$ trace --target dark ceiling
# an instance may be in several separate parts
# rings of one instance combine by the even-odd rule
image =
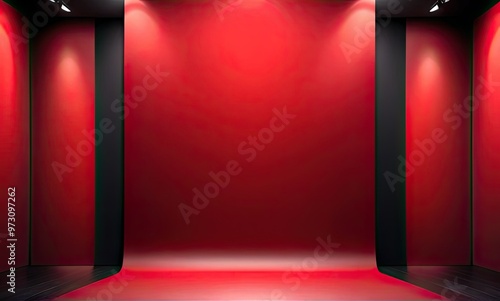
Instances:
[[[497,2],[499,1],[477,0],[451,0],[436,12],[431,13],[430,10],[436,0],[377,0],[377,10],[387,9],[389,3],[396,1],[401,3],[404,11],[392,17],[457,17],[474,18],[482,11],[484,7],[488,6],[490,2]]]
[[[441,9],[433,13],[428,12],[436,0],[376,0],[377,8],[378,12],[388,7],[389,3],[394,2],[399,3],[403,7],[403,11],[396,15],[390,17],[465,17],[471,19],[476,17],[499,1],[500,0],[451,0]],[[56,15],[59,17],[83,17],[106,18],[122,18],[124,13],[124,0],[63,0],[67,2],[72,11],[71,14],[61,11]],[[50,0],[2,0],[21,10],[25,15],[30,16],[37,12],[42,10],[38,2],[46,3]]]
[[[104,18],[122,18],[124,14],[124,0],[64,0],[71,9],[71,14],[60,10],[56,16],[59,17],[81,17]],[[50,0],[4,0],[28,16],[32,16],[39,11],[44,11],[39,2],[47,4]]]

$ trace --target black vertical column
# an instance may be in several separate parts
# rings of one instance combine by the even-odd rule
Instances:
[[[124,29],[123,19],[96,19],[95,38],[95,71],[96,75],[95,98],[95,120],[97,132],[96,140],[96,209],[95,224],[96,228],[95,239],[95,265],[121,265],[123,257],[123,210],[124,188],[124,142],[122,113],[117,113],[112,110],[112,103],[117,99],[123,101]]]
[[[391,179],[389,173],[399,176],[398,169],[399,164],[398,157],[401,156],[405,157],[406,143],[406,66],[406,20],[401,18],[394,18],[390,21],[377,19],[377,26],[378,34],[376,40],[376,242],[377,262],[379,266],[406,265],[406,189],[404,181],[390,185],[387,179]]]

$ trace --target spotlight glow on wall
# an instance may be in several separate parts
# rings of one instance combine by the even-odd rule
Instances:
[[[59,4],[62,10],[66,12],[71,12],[71,10],[67,4],[62,0],[48,0],[51,2]]]

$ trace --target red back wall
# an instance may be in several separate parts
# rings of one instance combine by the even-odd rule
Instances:
[[[461,30],[444,22],[408,19],[407,26],[407,143],[406,157],[408,161],[407,189],[407,260],[409,265],[470,265],[470,159],[470,115],[461,115],[455,108],[470,100],[470,63],[469,42]]]
[[[231,6],[215,1],[130,1],[126,2],[125,31],[125,92],[127,101],[125,115],[125,261],[146,260],[155,253],[165,264],[170,256],[240,255],[277,253],[281,256],[313,251],[318,244],[317,238],[330,238],[340,244],[335,259],[355,258],[361,264],[374,262],[374,1],[237,1]],[[210,173],[229,169],[235,174],[224,188],[215,185]],[[295,118],[283,121],[275,116],[284,109]],[[193,212],[187,225],[179,208]],[[260,134],[261,143],[252,147],[249,138]],[[194,188],[204,193],[209,205],[203,203],[203,197],[195,197]],[[169,75],[153,74],[156,69]],[[197,198],[198,206],[193,205],[193,198]]]
[[[29,220],[29,98],[28,40],[23,37],[21,15],[4,2],[0,0],[0,57],[1,61],[0,72],[0,191],[2,198],[2,205],[0,209],[2,224],[0,232],[0,240],[1,244],[0,255],[4,260],[0,260],[0,271],[6,270],[12,266],[8,266],[9,251],[6,247],[7,241],[8,187],[15,187],[15,221],[16,255],[15,266],[19,267],[28,264]]]
[[[33,193],[32,198],[32,264],[37,265],[92,265],[94,261],[94,242],[95,174],[94,146],[84,131],[90,132],[94,127],[94,21],[63,21],[43,30],[35,37],[32,61],[32,127],[33,131],[32,166]]]
[[[474,201],[474,264],[495,270],[500,271],[500,238],[498,230],[498,218],[500,211],[500,186],[498,182],[500,178],[500,156],[499,152],[500,144],[500,92],[500,5],[499,3],[483,16],[476,20],[474,28],[474,99],[475,107],[473,129],[474,138],[473,145],[473,163],[474,169],[473,173]]]

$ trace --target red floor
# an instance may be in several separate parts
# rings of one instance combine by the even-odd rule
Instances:
[[[155,268],[146,262],[144,267],[137,266],[137,262],[129,261],[119,274],[67,294],[56,300],[286,300],[441,300],[440,296],[380,273],[373,267],[334,267],[327,265],[316,266],[312,263],[309,268],[304,268],[299,264],[287,265],[294,260],[278,260],[276,264],[271,261],[253,261],[263,267],[261,271],[249,269],[250,260],[229,260],[227,264],[220,265],[220,270],[215,267],[221,263],[221,259],[211,259],[202,264],[194,259],[189,267],[185,261],[170,262]],[[230,264],[238,268],[231,270]],[[273,267],[282,267],[273,271]],[[159,264],[158,260],[152,263]]]

